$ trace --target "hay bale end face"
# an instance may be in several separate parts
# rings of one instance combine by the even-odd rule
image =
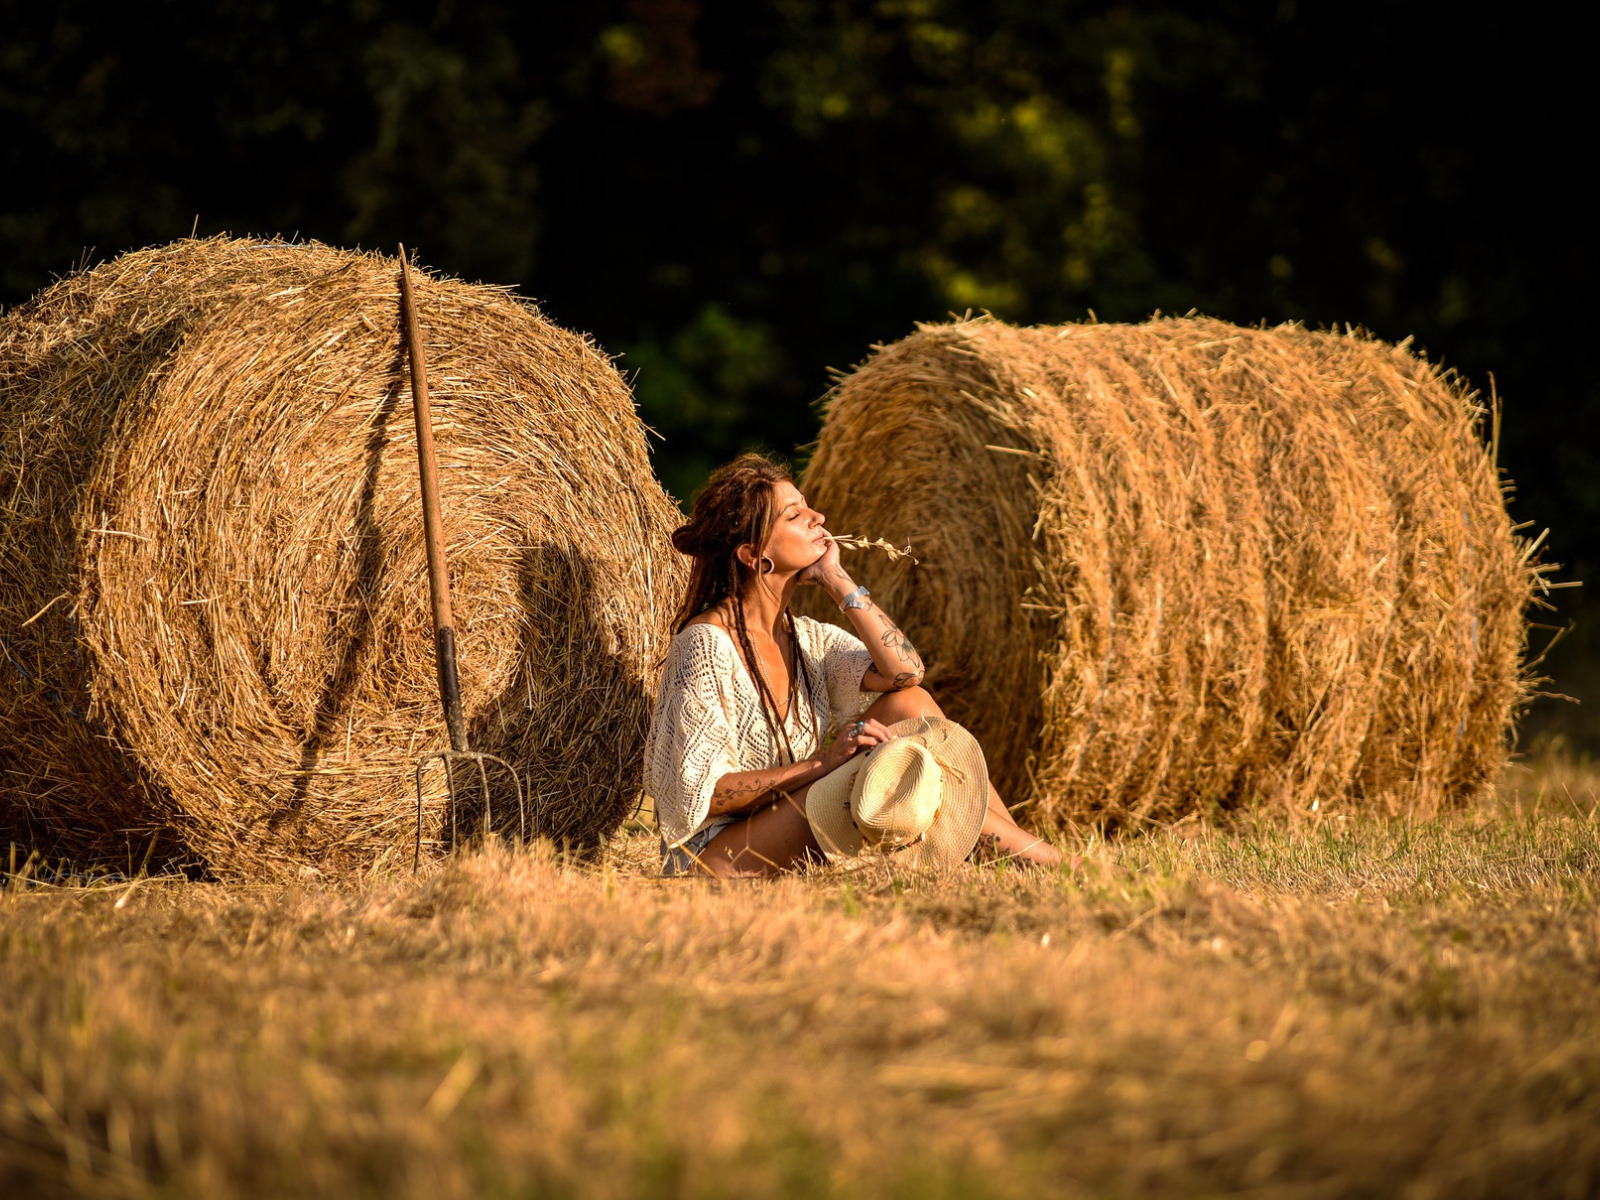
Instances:
[[[1481,439],[1481,410],[1460,382],[1406,349],[1361,336],[1185,319],[1020,329],[989,319],[930,325],[874,354],[833,393],[803,487],[834,529],[911,543],[922,564],[914,569],[863,554],[848,565],[917,642],[930,667],[926,682],[949,713],[975,731],[1008,802],[1031,801],[1037,820],[1136,824],[1262,802],[1301,811],[1332,804],[1418,811],[1464,801],[1489,785],[1505,762],[1514,710],[1523,697],[1524,612],[1541,574],[1510,526],[1497,471]]]
[[[415,799],[410,770],[418,756],[447,745],[437,691],[409,383],[399,328],[396,261],[317,245],[213,238],[133,253],[61,281],[0,321],[0,499],[7,509],[0,540],[0,823],[15,841],[81,860],[196,856],[222,875],[271,877],[311,867],[349,871],[410,852]],[[471,743],[519,766],[540,832],[584,844],[617,827],[638,796],[643,731],[681,569],[667,542],[677,511],[654,480],[629,392],[606,356],[504,291],[415,275],[432,394],[445,528]],[[430,779],[424,836],[435,847],[448,836],[438,777]]]

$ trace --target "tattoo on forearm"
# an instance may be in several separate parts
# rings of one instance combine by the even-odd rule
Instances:
[[[888,649],[896,653],[902,662],[916,671],[921,671],[923,664],[913,644],[894,622],[885,617],[887,627],[881,635],[882,644]]]
[[[736,781],[719,785],[716,791],[729,798],[736,798],[760,794],[772,790],[772,785],[766,784],[759,781]]]

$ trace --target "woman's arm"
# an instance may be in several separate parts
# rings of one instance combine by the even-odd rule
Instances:
[[[822,753],[806,760],[771,768],[727,773],[718,779],[712,793],[709,812],[711,816],[735,815],[766,804],[778,793],[793,793],[807,786],[842,765],[859,751],[866,750],[888,739],[888,730],[876,720],[866,720],[839,737]]]
[[[717,780],[710,801],[709,815],[714,817],[739,814],[766,804],[779,792],[793,793],[826,774],[818,757],[774,768],[728,773]]]
[[[861,685],[864,690],[883,692],[899,690],[919,685],[925,673],[924,664],[913,643],[891,618],[868,597],[858,597],[844,610],[872,657],[873,668],[867,671]],[[823,587],[837,603],[843,603],[858,587],[840,563],[838,545],[832,542],[826,554],[802,574],[802,580],[814,582]]]

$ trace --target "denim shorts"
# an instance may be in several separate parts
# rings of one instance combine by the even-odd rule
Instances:
[[[696,864],[696,860],[710,842],[726,828],[748,818],[743,815],[715,820],[675,848],[668,848],[664,840],[661,844],[663,860],[662,876],[705,875],[705,870]]]

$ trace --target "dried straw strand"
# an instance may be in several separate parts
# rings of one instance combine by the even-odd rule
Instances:
[[[871,549],[881,551],[891,562],[907,560],[914,566],[920,561],[913,555],[910,542],[902,549],[883,539],[870,539],[862,535],[829,535],[830,539],[842,548],[851,549]]]

